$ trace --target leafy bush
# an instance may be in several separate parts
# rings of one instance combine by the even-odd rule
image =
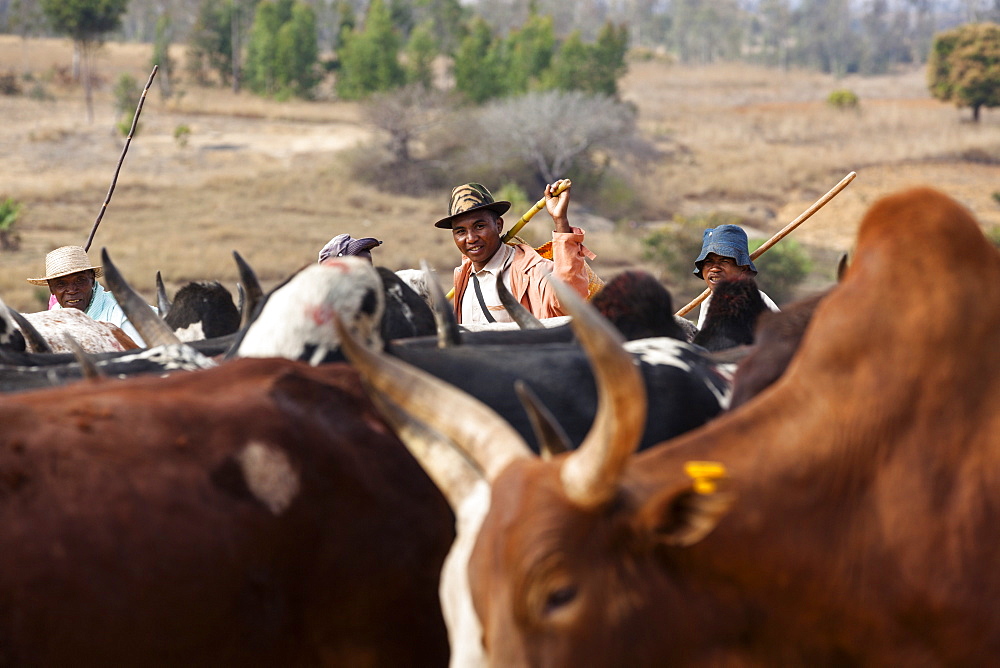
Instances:
[[[764,292],[779,304],[793,299],[795,289],[812,270],[812,261],[799,243],[792,239],[786,238],[761,255],[754,263],[758,270],[758,282]],[[765,240],[753,238],[749,244],[751,253],[761,246]]]
[[[860,100],[857,95],[849,89],[838,89],[829,94],[826,101],[829,106],[839,110],[849,110],[858,109]]]
[[[743,221],[737,216],[719,212],[715,212],[691,217],[675,216],[671,223],[653,231],[642,240],[643,258],[663,267],[668,283],[680,287],[682,292],[701,292],[705,286],[702,280],[693,275],[694,262],[701,250],[703,230],[725,224],[739,224]]]
[[[20,244],[20,238],[13,228],[19,217],[22,209],[22,204],[9,197],[0,200],[0,250],[16,250]]]
[[[112,91],[115,102],[115,109],[120,117],[115,126],[118,132],[123,136],[127,136],[131,128],[135,113],[142,91],[138,81],[131,74],[125,73],[119,76]],[[139,129],[137,125],[136,135]]]
[[[191,130],[189,126],[185,124],[180,124],[175,127],[173,134],[173,137],[177,145],[182,148],[186,147],[188,143],[191,134]]]

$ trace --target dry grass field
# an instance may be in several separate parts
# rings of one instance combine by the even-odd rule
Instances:
[[[850,249],[856,225],[867,207],[880,196],[914,184],[933,184],[968,206],[986,227],[1000,225],[1000,207],[991,195],[1000,189],[1000,115],[987,110],[978,126],[964,121],[968,113],[929,99],[921,69],[883,77],[839,79],[811,72],[767,70],[739,65],[687,68],[656,61],[634,62],[623,84],[624,97],[638,106],[642,131],[663,149],[664,159],[642,176],[644,219],[592,227],[587,243],[599,256],[594,268],[606,276],[631,266],[653,269],[638,260],[643,230],[675,216],[717,211],[737,212],[761,236],[778,230],[852,170],[859,174],[850,187],[794,234],[820,261],[809,287],[819,287],[832,276],[831,258]],[[431,192],[420,198],[394,195],[351,181],[341,152],[371,138],[374,132],[357,105],[340,102],[275,102],[179,83],[180,94],[165,102],[154,89],[148,97],[113,197],[90,252],[96,261],[103,246],[129,279],[152,303],[155,271],[160,270],[171,289],[188,280],[218,279],[234,290],[236,273],[231,251],[240,251],[270,287],[316,256],[317,250],[333,235],[342,232],[384,239],[376,261],[394,269],[416,266],[425,257],[447,283],[459,257],[449,237],[430,224],[445,213],[448,192]],[[95,94],[95,121],[87,124],[81,89],[59,84],[56,72],[70,63],[70,44],[64,40],[30,40],[0,36],[0,71],[31,72],[52,97],[42,101],[27,95],[0,98],[0,197],[11,196],[26,204],[19,224],[22,248],[0,253],[0,297],[23,312],[41,309],[46,294],[23,280],[42,273],[44,253],[58,245],[84,244],[107,192],[124,140],[115,131],[111,86],[123,71],[144,83],[149,73],[150,46],[109,44],[98,54],[97,69],[104,83]],[[840,112],[825,106],[825,97],[836,88],[850,88],[862,98],[857,112]],[[191,128],[189,140],[183,147],[173,137],[180,125]],[[679,293],[674,300],[682,304],[695,294]]]

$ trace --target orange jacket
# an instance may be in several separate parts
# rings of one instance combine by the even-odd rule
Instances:
[[[545,259],[528,244],[510,244],[515,250],[510,266],[511,292],[536,318],[546,318],[565,315],[559,302],[546,277],[551,273],[571,287],[583,298],[587,298],[589,277],[585,260],[597,257],[583,245],[584,233],[582,229],[573,227],[571,232],[563,233],[553,232],[552,260]],[[461,303],[470,279],[472,264],[468,258],[463,258],[463,263],[454,270],[454,292],[453,304],[459,324],[461,322]]]

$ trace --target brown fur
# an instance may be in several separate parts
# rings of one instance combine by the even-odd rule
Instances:
[[[445,665],[448,644],[437,600],[437,575],[453,534],[453,520],[445,501],[367,401],[354,371],[342,364],[315,368],[283,359],[235,360],[217,369],[167,377],[84,382],[57,389],[6,397],[0,409],[0,560],[0,663],[24,665],[299,665],[404,666]]]
[[[934,190],[916,189],[882,199],[862,221],[855,260],[842,281],[819,305],[799,350],[782,378],[757,399],[695,431],[632,457],[613,504],[589,510],[572,505],[560,487],[558,471],[564,460],[522,460],[509,466],[494,483],[493,502],[470,561],[470,580],[488,651],[496,665],[834,665],[986,665],[1000,653],[1000,532],[1000,348],[1000,291],[983,287],[1000,285],[1000,258],[965,209]],[[722,462],[731,477],[716,493],[695,494],[683,466],[690,459]],[[737,499],[712,534],[690,547],[679,547],[685,526],[717,520],[722,497]]]

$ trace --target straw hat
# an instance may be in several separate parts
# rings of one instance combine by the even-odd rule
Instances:
[[[30,283],[36,285],[46,285],[49,280],[63,276],[89,270],[95,270],[95,277],[100,277],[103,273],[102,267],[93,265],[90,261],[84,248],[79,246],[66,246],[55,249],[46,255],[46,273],[45,277],[25,279]]]

